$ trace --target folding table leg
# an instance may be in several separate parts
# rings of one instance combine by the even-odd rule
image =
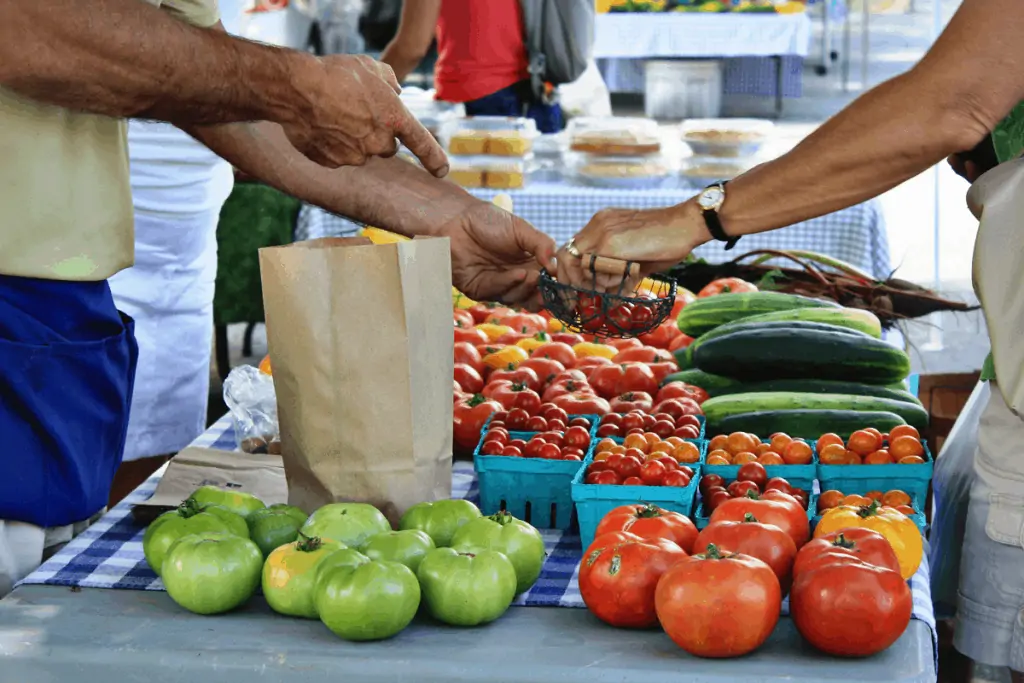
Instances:
[[[776,118],[780,118],[783,112],[784,106],[783,94],[784,80],[783,57],[778,55],[773,57],[776,67],[776,103],[775,112]]]

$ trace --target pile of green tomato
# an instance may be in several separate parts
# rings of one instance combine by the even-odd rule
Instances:
[[[422,607],[439,622],[459,626],[477,626],[496,620],[508,609],[515,596],[529,589],[539,576],[545,556],[544,540],[535,528],[505,512],[485,517],[474,504],[464,500],[445,500],[416,504],[403,515],[397,532],[374,506],[358,503],[336,503],[323,506],[308,517],[301,509],[287,505],[267,505],[250,494],[203,486],[177,508],[158,517],[145,532],[143,545],[146,561],[161,578],[170,597],[182,607],[198,614],[220,614],[247,603],[259,586],[272,610],[287,616],[321,620],[332,632],[349,641],[382,640],[403,631]]]

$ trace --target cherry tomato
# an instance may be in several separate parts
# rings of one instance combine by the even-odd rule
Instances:
[[[540,458],[549,460],[560,459],[562,455],[562,451],[557,445],[550,443],[545,443],[538,449],[538,455]]]
[[[642,417],[643,422],[643,426],[646,431],[651,431],[656,422],[655,418],[650,414],[644,414]]]
[[[621,418],[621,428],[627,432],[634,429],[643,429],[644,426],[644,422],[642,414],[630,413]]]
[[[569,461],[581,461],[583,456],[579,454],[574,452],[570,453],[563,451],[561,459]]]
[[[560,420],[564,423],[568,422],[568,416],[564,410],[553,404],[548,403],[543,405],[539,413],[545,420]]]
[[[597,472],[592,475],[593,479],[592,483],[600,485],[615,485],[620,484],[621,481],[617,473],[611,469],[610,469]]]
[[[511,431],[525,431],[527,428],[528,422],[531,416],[527,411],[521,408],[514,408],[508,411],[508,416],[506,419],[506,423]]]
[[[640,486],[645,485],[643,481],[640,477],[636,476],[632,476],[624,479],[622,484],[628,486]]]
[[[622,414],[614,413],[609,413],[601,417],[600,424],[608,424],[621,425]]]
[[[685,487],[690,485],[692,478],[682,471],[677,469],[678,470],[669,470],[662,476],[661,483],[662,486],[680,487]]]
[[[759,493],[759,489],[756,483],[752,481],[733,481],[727,488],[727,492],[734,498],[740,498],[746,496],[748,492]]]
[[[485,441],[481,447],[481,455],[501,455],[505,447],[505,446],[502,442],[494,440]]]
[[[484,436],[483,441],[489,441],[493,440],[504,444],[508,442],[510,438],[509,432],[502,428],[498,427],[496,428],[492,426]]]
[[[768,476],[765,467],[761,463],[755,462],[751,462],[743,465],[739,468],[736,478],[738,482],[752,482],[758,491],[764,490],[768,480]]]
[[[779,477],[775,477],[768,480],[763,489],[764,491],[777,490],[787,493],[791,493],[792,487],[786,479]]]
[[[666,471],[671,471],[678,470],[680,466],[678,462],[672,457],[667,455],[663,455],[655,458],[652,460],[661,463],[666,466]]]
[[[597,434],[601,438],[608,437],[618,437],[622,435],[622,430],[617,424],[603,424],[598,427]]]
[[[559,446],[563,445],[564,437],[563,433],[549,430],[538,435],[541,438],[548,443],[551,443]]]
[[[566,447],[562,449],[562,453],[563,459],[567,459],[567,456],[574,455],[578,456],[581,460],[584,455],[585,455],[584,451],[577,448],[570,447]]]
[[[544,446],[548,443],[538,436],[534,436],[527,444],[523,452],[528,457],[540,457],[540,448]]]
[[[559,419],[552,419],[548,421],[548,426],[546,431],[560,432],[564,432],[566,428],[566,425],[564,421]]]
[[[704,498],[704,506],[706,514],[711,513],[718,509],[720,505],[733,498],[726,490],[712,490],[708,496]]]
[[[691,414],[675,417],[675,424],[677,428],[691,426],[695,428],[699,431],[700,423],[696,415]]]
[[[634,456],[624,456],[615,469],[618,475],[624,480],[630,477],[639,477],[642,465],[642,461]]]
[[[634,308],[632,304],[628,303],[623,303],[615,306],[610,309],[607,316],[607,320],[621,331],[628,332],[633,329],[633,317]]]
[[[570,420],[568,424],[570,427],[575,426],[583,427],[588,430],[590,429],[591,425],[589,420],[585,418],[579,417],[575,417]]]
[[[527,431],[534,432],[542,432],[548,430],[548,422],[542,417],[538,416],[534,416],[529,418],[526,424]]]
[[[501,454],[502,456],[513,457],[522,457],[522,451],[518,448],[514,446],[509,445],[504,448]]]
[[[694,475],[694,471],[690,466],[678,464],[678,470],[683,473],[688,477],[692,479]]]
[[[511,439],[507,445],[518,449],[522,452],[526,449],[527,443],[524,439]]]
[[[675,431],[675,427],[672,422],[665,420],[659,420],[654,422],[651,428],[651,431],[664,439],[673,435]]]
[[[644,463],[641,468],[640,478],[642,479],[645,485],[654,486],[660,486],[663,478],[668,471],[664,463],[655,460],[651,460]]]
[[[687,425],[689,426],[678,428],[671,435],[685,439],[695,439],[699,438],[699,428]]]
[[[723,477],[717,474],[706,474],[701,479],[699,486],[701,493],[706,495],[709,490],[713,487],[723,487],[724,489],[725,482]]]
[[[566,447],[577,448],[583,450],[590,446],[590,436],[588,431],[584,428],[580,426],[571,426],[565,431],[563,443]]]

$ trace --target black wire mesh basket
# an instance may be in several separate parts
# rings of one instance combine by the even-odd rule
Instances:
[[[578,288],[559,282],[546,270],[541,271],[538,286],[548,311],[572,331],[608,338],[632,338],[651,332],[670,316],[675,301],[676,285],[674,280],[658,276],[649,277],[645,282],[654,286],[638,286],[639,267],[636,263],[589,255],[582,257],[592,276],[592,289]],[[617,289],[613,291],[599,291],[597,273],[622,276]]]

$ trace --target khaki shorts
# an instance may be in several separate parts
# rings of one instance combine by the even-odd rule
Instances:
[[[13,590],[14,585],[27,576],[102,516],[104,509],[89,519],[72,525],[45,529],[28,523],[8,520],[0,520],[0,598],[4,597]]]

